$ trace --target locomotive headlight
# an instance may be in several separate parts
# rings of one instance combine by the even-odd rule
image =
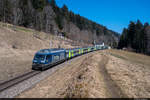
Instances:
[[[33,60],[33,63],[37,63],[37,60]]]
[[[41,61],[41,63],[45,63],[45,61]]]

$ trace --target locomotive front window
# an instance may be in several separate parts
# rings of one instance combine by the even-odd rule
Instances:
[[[35,60],[44,60],[45,59],[45,55],[36,55],[35,58]]]

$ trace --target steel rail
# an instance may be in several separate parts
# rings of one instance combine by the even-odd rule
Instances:
[[[0,83],[0,92],[1,92],[15,85],[20,83],[21,82],[30,78],[42,72],[38,71],[31,71],[29,72],[24,74],[11,79],[4,82]]]

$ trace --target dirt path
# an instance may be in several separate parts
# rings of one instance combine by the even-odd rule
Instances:
[[[102,59],[100,63],[99,61],[99,66],[100,70],[99,68],[100,73],[103,78],[104,82],[106,86],[107,94],[110,98],[115,98],[124,97],[128,97],[124,95],[121,90],[118,86],[112,79],[106,68],[107,64],[108,64],[109,58],[105,56],[104,55]]]

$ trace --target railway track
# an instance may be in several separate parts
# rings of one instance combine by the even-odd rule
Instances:
[[[9,80],[4,82],[0,83],[0,92],[1,92],[9,88],[14,86],[14,85],[18,84],[23,81],[28,79],[42,72],[38,71],[31,71],[22,75]]]

